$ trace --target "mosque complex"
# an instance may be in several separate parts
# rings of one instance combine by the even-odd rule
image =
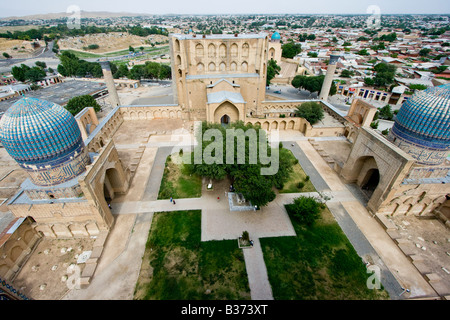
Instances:
[[[0,279],[12,284],[41,239],[92,239],[92,252],[81,275],[82,292],[89,289],[105,269],[100,267],[115,231],[122,213],[127,214],[157,211],[159,204],[144,192],[151,187],[159,187],[161,176],[157,175],[159,155],[180,147],[189,148],[195,121],[204,121],[226,125],[236,121],[259,126],[268,132],[278,132],[281,140],[289,143],[312,167],[311,180],[318,185],[324,180],[325,186],[320,191],[328,193],[344,207],[402,289],[408,287],[410,298],[429,298],[446,299],[450,294],[450,285],[444,274],[425,266],[422,258],[402,236],[402,230],[395,222],[396,217],[413,217],[421,221],[433,220],[443,231],[450,227],[450,162],[447,157],[450,149],[450,83],[417,92],[401,106],[390,134],[386,137],[369,127],[377,109],[363,100],[354,99],[348,112],[343,114],[327,101],[339,53],[332,53],[322,89],[318,100],[325,112],[325,120],[313,126],[305,119],[294,116],[296,107],[312,100],[285,100],[266,95],[267,65],[269,60],[281,61],[281,47],[279,33],[218,35],[173,34],[169,36],[174,104],[156,105],[122,105],[107,62],[101,62],[112,110],[99,121],[93,108],[87,107],[74,117],[62,107],[48,100],[25,97],[13,104],[0,119],[0,140],[4,150],[27,175],[15,194],[4,203],[14,217],[9,234],[0,247]],[[202,240],[238,237],[243,230],[236,229],[223,236],[202,231]],[[21,299],[23,295],[0,286],[1,291],[10,298]],[[327,140],[345,148],[338,150],[321,147]],[[173,137],[175,133],[188,138],[181,143]],[[349,200],[353,193],[359,202],[355,204]],[[280,235],[291,233],[288,225]],[[186,201],[186,206],[196,206],[192,202]],[[272,207],[262,209],[269,214]],[[398,274],[394,270],[409,270]]]

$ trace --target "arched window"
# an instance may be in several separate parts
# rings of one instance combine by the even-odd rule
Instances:
[[[208,49],[208,57],[213,58],[216,56],[216,48],[214,44],[209,44]]]
[[[220,71],[226,71],[226,64],[223,62],[221,62],[219,66]]]
[[[200,44],[197,44],[195,48],[196,52],[196,56],[199,57],[203,57],[204,53],[204,49],[203,45],[199,43]]]
[[[247,62],[243,62],[241,66],[241,71],[246,72],[248,71],[248,66]]]
[[[245,42],[242,46],[242,56],[244,57],[248,57],[249,55],[249,45],[246,43]]]
[[[225,58],[227,55],[227,50],[225,44],[221,44],[219,47],[219,54],[220,58]]]
[[[211,71],[216,71],[216,67],[214,63],[212,62],[211,62],[208,67],[208,70]]]
[[[231,57],[237,57],[238,55],[238,48],[237,44],[233,43],[231,46],[230,51]]]

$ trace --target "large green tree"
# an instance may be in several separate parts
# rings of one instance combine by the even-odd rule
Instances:
[[[102,78],[103,74],[102,69],[99,63],[95,62],[90,62],[80,59],[72,53],[65,50],[59,57],[61,64],[59,64],[57,69],[60,74],[64,76],[75,76],[82,77],[91,76],[97,78]],[[111,64],[111,71],[113,74],[117,71],[117,67],[113,64]]]
[[[24,64],[19,65],[21,66],[13,66],[11,70],[11,72],[14,77],[17,81],[24,82],[27,80],[26,76],[26,72],[31,68]]]
[[[65,107],[71,114],[75,116],[76,115],[85,108],[88,107],[93,107],[96,112],[100,111],[101,107],[93,97],[89,95],[81,95],[83,96],[78,96],[73,98],[69,100]]]
[[[296,44],[292,41],[288,41],[288,42],[282,45],[282,57],[288,58],[292,59],[293,58],[299,53],[301,52],[301,46],[300,44]]]
[[[317,102],[307,102],[297,106],[297,107],[295,111],[295,115],[299,117],[301,117],[305,119],[312,125],[316,123],[324,118],[324,114],[322,106]]]
[[[286,150],[273,149],[269,146],[265,132],[260,127],[238,121],[225,127],[219,124],[202,123],[202,131],[196,133],[198,144],[191,156],[191,164],[187,165],[189,171],[205,177],[217,180],[221,180],[228,176],[231,180],[236,191],[242,193],[246,199],[256,206],[265,206],[276,198],[272,187],[282,188],[292,170],[293,162]],[[269,158],[277,161],[278,167],[272,174],[262,174],[261,170],[270,168],[274,163],[263,163],[261,150],[261,146],[266,146]],[[230,139],[225,139],[230,132],[238,133]],[[205,159],[205,155],[211,155],[215,162]],[[207,135],[213,131],[208,129],[214,129],[217,136]],[[203,155],[201,161],[195,158],[199,154]]]
[[[378,87],[386,87],[394,82],[394,79],[396,71],[396,66],[394,65],[389,64],[385,63],[377,63],[379,64],[375,65],[373,69],[375,73],[375,77],[373,79],[374,85]]]
[[[304,76],[298,75],[296,76],[295,76],[291,83],[295,88],[302,88],[312,93],[313,92],[318,92],[321,90],[325,76],[324,75],[318,76]],[[337,89],[336,85],[332,82],[329,93],[330,97],[331,96],[337,93]]]
[[[271,59],[268,61],[267,70],[266,85],[268,86],[270,85],[270,81],[277,75],[278,75],[281,70],[281,67],[277,64],[275,60]]]

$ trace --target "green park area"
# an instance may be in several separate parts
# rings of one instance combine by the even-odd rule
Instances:
[[[279,193],[290,193],[313,192],[317,192],[313,185],[296,158],[294,156],[291,151],[286,149],[286,152],[293,163],[292,167],[292,171],[289,176],[283,187],[279,191]]]
[[[315,222],[299,220],[295,213],[290,209],[290,205],[285,205],[296,233],[296,237],[287,237],[265,238],[260,239],[269,278],[275,300],[368,300],[389,299],[388,293],[383,289],[368,289],[367,285],[368,273],[364,264],[326,206],[320,205],[320,212],[317,216]],[[307,204],[304,208],[309,209]]]
[[[172,158],[178,155],[171,155],[166,160],[165,167],[158,196],[158,199],[168,199],[172,197],[176,199],[185,198],[197,198],[201,197],[202,182],[202,178],[196,174],[190,174],[184,164],[175,162]]]
[[[250,300],[250,291],[247,278],[243,253],[238,247],[236,240],[213,241],[201,242],[201,210],[194,211],[182,211],[155,213],[153,219],[143,259],[139,278],[135,290],[134,299],[141,300]]]

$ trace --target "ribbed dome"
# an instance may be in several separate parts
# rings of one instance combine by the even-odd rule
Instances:
[[[411,98],[406,101],[400,109],[393,128],[393,132],[414,143],[427,146],[434,148],[445,149],[450,145],[450,84],[431,88],[415,93]]]
[[[271,37],[272,40],[280,40],[281,38],[281,36],[277,31],[273,33]]]
[[[73,116],[64,108],[54,103],[34,98],[22,98],[8,109],[3,116],[0,122],[0,139],[7,151],[18,163],[35,164],[51,161],[55,159],[64,157],[83,146],[83,142],[81,137],[81,133]]]

